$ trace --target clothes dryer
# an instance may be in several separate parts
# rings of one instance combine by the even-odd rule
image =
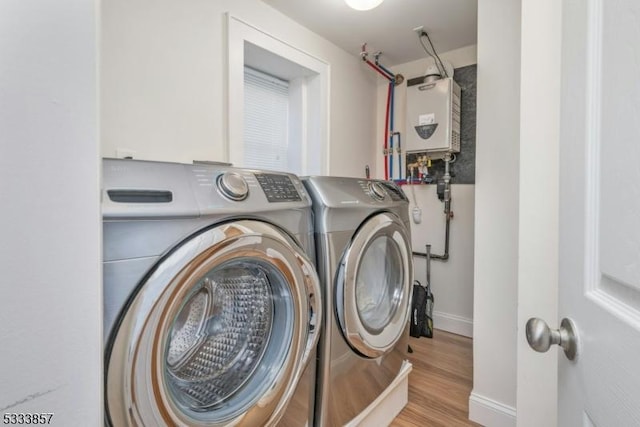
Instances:
[[[311,426],[313,417],[316,347],[321,311],[321,295],[317,274],[310,258],[314,253],[311,201],[296,175],[205,164],[187,164],[104,159],[102,191],[104,254],[105,424],[116,426],[261,426],[266,425]]]
[[[316,426],[343,426],[361,415],[398,377],[406,357],[413,271],[407,198],[399,187],[388,182],[350,178],[326,177],[311,177],[302,179],[314,202],[318,269],[323,289],[325,316],[319,346],[318,388],[316,394]]]

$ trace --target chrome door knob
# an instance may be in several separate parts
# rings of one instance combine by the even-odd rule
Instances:
[[[577,329],[573,321],[567,318],[562,318],[560,329],[551,329],[544,320],[537,318],[532,318],[527,321],[526,328],[526,334],[527,340],[531,348],[538,352],[547,352],[551,346],[555,344],[563,348],[566,357],[570,360],[574,360],[578,352],[578,338],[576,334]]]

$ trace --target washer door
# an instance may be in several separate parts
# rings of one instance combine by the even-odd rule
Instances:
[[[405,226],[396,215],[389,213],[380,213],[370,218],[359,228],[344,255],[339,269],[336,284],[336,306],[339,322],[344,336],[350,345],[362,355],[372,358],[379,357],[392,349],[404,332],[408,321],[409,311],[411,277],[413,269],[409,239]]]
[[[187,240],[160,261],[138,288],[137,294],[132,297],[110,339],[106,350],[105,383],[107,422],[117,426],[174,426],[269,425],[278,421],[291,397],[318,337],[320,298],[319,282],[313,266],[292,239],[270,224],[249,220],[230,223],[209,229]]]

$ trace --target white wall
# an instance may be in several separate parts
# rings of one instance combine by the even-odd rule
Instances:
[[[102,156],[115,156],[117,147],[136,151],[135,158],[189,162],[194,159],[224,160],[227,129],[226,72],[227,51],[225,12],[229,12],[246,22],[330,64],[330,174],[363,177],[366,164],[374,165],[375,155],[369,148],[374,137],[375,81],[359,58],[347,53],[259,0],[110,0],[102,2],[103,21],[102,28]]]
[[[455,217],[451,220],[450,237],[450,257],[448,261],[431,260],[431,284],[435,299],[434,310],[434,327],[443,330],[470,337],[473,331],[473,272],[474,200],[475,186],[468,184],[452,184],[452,209]],[[422,209],[422,223],[417,225],[412,222],[412,242],[414,251],[425,252],[425,244],[431,244],[432,253],[442,254],[444,250],[445,228],[444,204],[437,197],[435,185],[412,185],[403,187],[411,202],[410,211],[416,203]],[[424,258],[414,256],[414,266],[415,278],[424,284],[426,273],[426,262]],[[415,191],[415,202],[413,195]]]
[[[97,110],[97,3],[92,0],[61,0],[54,2],[27,0],[4,0],[0,4],[0,196],[2,205],[0,227],[0,270],[3,274],[0,289],[0,414],[53,412],[52,425],[102,425],[102,328],[99,179],[99,160]]]
[[[474,199],[475,185],[452,184],[452,208],[454,215],[451,225],[450,248],[450,259],[445,262],[432,260],[431,283],[435,298],[434,311],[434,327],[466,336],[472,336],[473,308],[473,279]],[[443,212],[443,203],[438,200],[434,185],[415,185],[404,189],[410,200],[410,210],[414,207],[416,200],[423,213],[423,220],[421,224],[412,224],[412,238],[414,251],[423,252],[427,243],[432,245],[432,252],[440,254],[444,252],[445,219]],[[405,82],[396,88],[395,97],[395,129],[405,135],[406,105],[406,80],[423,75],[429,62],[426,58],[390,67],[392,71],[405,77]],[[375,176],[382,178],[384,166],[382,152],[384,123],[388,84],[382,78],[378,78],[377,93],[376,136],[373,149],[376,156]],[[473,45],[440,54],[442,59],[448,61],[456,68],[476,64],[476,46]],[[415,278],[425,284],[425,258],[414,257]],[[397,171],[397,160],[393,167]],[[384,66],[384,56],[380,60]]]
[[[506,0],[480,0],[478,6],[478,52],[476,170],[474,315],[474,386],[470,401],[470,419],[489,426],[515,426],[516,384],[517,287],[518,273],[518,224],[520,85],[520,1]]]

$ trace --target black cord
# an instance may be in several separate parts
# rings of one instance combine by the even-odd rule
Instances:
[[[426,36],[433,51],[435,55],[443,69],[446,77],[449,77],[443,64],[435,49],[433,44],[427,32],[425,31],[424,31],[420,34]]]
[[[438,63],[438,61],[434,55],[429,51],[427,47],[424,43],[422,39],[422,35],[419,36],[419,41],[425,51],[428,55],[434,59],[434,62],[437,68],[439,73],[442,75],[444,74],[440,67],[440,66]]]

